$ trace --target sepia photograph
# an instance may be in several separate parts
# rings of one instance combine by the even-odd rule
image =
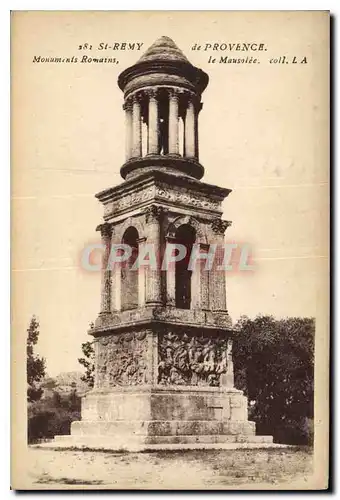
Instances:
[[[329,488],[329,157],[330,13],[326,11],[11,11],[11,283],[11,488],[21,490],[322,490]]]

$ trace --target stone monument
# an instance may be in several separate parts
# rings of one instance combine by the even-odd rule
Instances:
[[[242,446],[270,446],[272,436],[255,436],[255,423],[248,420],[246,396],[234,387],[232,355],[233,324],[227,310],[225,273],[199,265],[190,271],[184,258],[165,269],[161,264],[167,243],[180,243],[188,249],[198,248],[201,255],[208,253],[212,244],[223,246],[225,232],[231,222],[222,219],[221,203],[232,190],[201,182],[205,170],[199,161],[198,119],[202,107],[201,96],[208,83],[208,74],[191,64],[170,38],[161,36],[146,52],[137,63],[119,74],[118,84],[124,95],[124,108],[126,123],[126,161],[120,170],[125,182],[96,194],[104,209],[103,223],[97,226],[106,249],[103,261],[100,313],[89,333],[93,337],[95,348],[95,387],[82,398],[81,421],[73,422],[70,436],[55,437],[58,442],[93,448],[125,449],[218,448]],[[126,265],[108,267],[112,245],[124,243],[134,249]],[[133,266],[141,253],[145,254],[145,246],[151,244],[155,251],[158,266]],[[223,260],[221,252],[216,255],[217,262]]]

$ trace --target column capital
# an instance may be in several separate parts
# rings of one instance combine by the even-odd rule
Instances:
[[[157,222],[159,221],[161,216],[163,213],[163,208],[160,206],[155,205],[151,205],[147,207],[146,208],[145,212],[146,216],[146,222],[148,223]]]
[[[129,99],[131,99],[132,104],[136,103],[140,103],[143,99],[145,96],[145,91],[142,91],[140,90],[133,93],[133,94],[129,96]]]
[[[197,245],[199,245],[200,250],[205,251],[203,252],[208,252],[210,248],[210,244],[208,243],[198,242]]]
[[[132,97],[128,97],[125,101],[123,105],[123,110],[126,111],[132,111],[133,100]]]
[[[156,99],[158,95],[158,88],[148,88],[143,90],[144,94],[148,96],[150,100],[151,98]]]
[[[169,98],[176,100],[179,100],[180,96],[183,92],[181,89],[174,88],[170,88],[168,91],[169,95]]]
[[[192,103],[195,110],[198,115],[199,112],[203,107],[203,103],[201,101],[201,96],[193,93],[188,93],[186,96],[187,100],[187,104]]]
[[[100,231],[102,237],[107,238],[111,238],[113,232],[113,228],[111,224],[107,223],[104,223],[97,226],[96,231]]]
[[[231,221],[223,220],[218,218],[214,218],[211,223],[211,227],[213,231],[215,234],[219,234],[221,235],[225,233],[226,229],[232,225],[232,223]]]

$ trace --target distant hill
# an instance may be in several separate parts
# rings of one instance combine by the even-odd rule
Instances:
[[[80,396],[89,390],[89,388],[87,384],[81,380],[82,372],[73,371],[71,372],[62,372],[54,377],[46,377],[42,384],[44,391],[44,397],[46,397],[55,391],[59,392],[61,394],[66,394],[70,393],[75,389]]]

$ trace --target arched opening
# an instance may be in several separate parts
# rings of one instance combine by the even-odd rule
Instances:
[[[196,238],[196,233],[193,227],[188,224],[182,224],[177,230],[175,234],[176,243],[180,244],[186,247],[186,254],[185,258],[177,262],[176,261],[175,278],[175,301],[176,307],[184,309],[190,309],[191,305],[191,282],[192,272],[188,269],[192,248]]]
[[[121,263],[121,310],[133,309],[138,307],[138,270],[133,270],[132,267],[138,257],[138,244],[139,234],[135,227],[129,227],[125,232],[122,239],[122,243],[127,245],[132,249],[131,256],[127,260]]]

